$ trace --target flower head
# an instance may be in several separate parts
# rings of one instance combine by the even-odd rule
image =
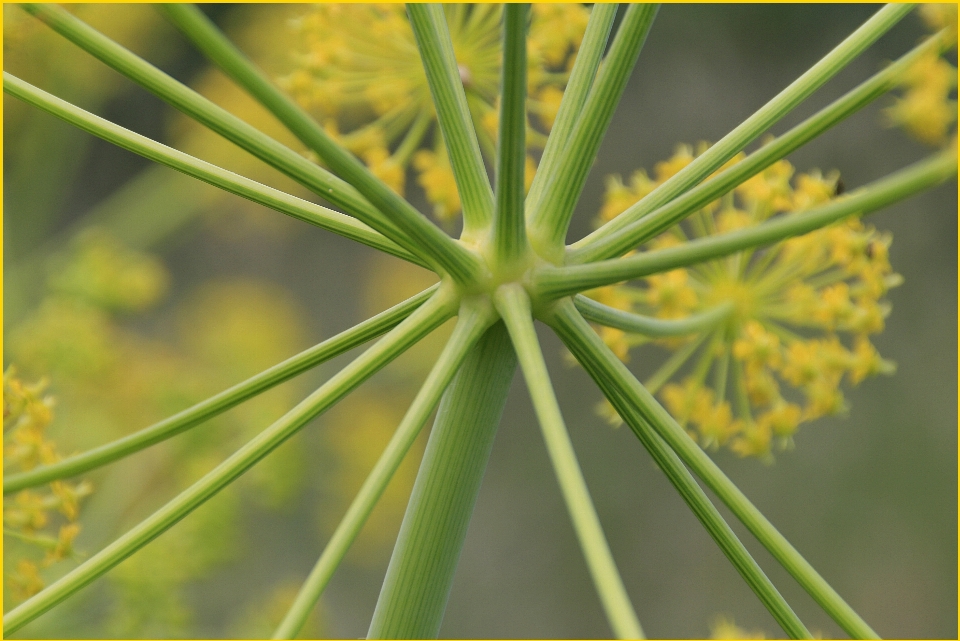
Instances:
[[[854,218],[775,245],[765,250],[752,250],[692,267],[647,276],[637,285],[616,286],[595,297],[613,307],[668,320],[680,320],[722,308],[730,310],[698,336],[654,339],[693,365],[681,382],[666,382],[684,366],[672,357],[651,378],[652,391],[659,391],[668,409],[705,446],[727,445],[741,454],[768,457],[774,442],[788,448],[799,424],[822,416],[843,413],[847,407],[840,386],[844,379],[854,386],[869,376],[893,371],[893,364],[881,358],[868,337],[882,330],[890,308],[883,296],[901,280],[891,269],[887,254],[892,239]],[[649,249],[665,248],[698,238],[753,226],[775,215],[790,215],[836,198],[839,175],[814,171],[798,175],[790,163],[782,159],[738,186],[733,192],[709,205],[647,244]],[[681,146],[671,158],[656,165],[653,179],[638,171],[627,186],[618,178],[610,179],[601,219],[637,201],[695,158],[691,147]],[[624,360],[631,347],[650,340],[604,330],[603,337]]]
[[[328,131],[359,157],[396,192],[403,194],[407,167],[413,167],[438,219],[449,220],[460,210],[460,201],[436,119],[429,86],[403,5],[381,4],[374,5],[322,4],[314,7],[293,24],[301,44],[294,69],[280,81],[299,103],[322,119]],[[533,117],[527,128],[528,147],[541,148],[558,111],[563,89],[590,12],[578,4],[533,5],[528,43],[528,111]],[[502,9],[499,5],[445,5],[445,12],[460,74],[483,153],[492,158],[497,131],[501,57],[500,29]],[[432,148],[422,148],[433,129]]]

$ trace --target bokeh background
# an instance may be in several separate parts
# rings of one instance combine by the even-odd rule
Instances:
[[[25,381],[47,376],[57,403],[49,435],[62,453],[79,451],[150,424],[356,323],[430,283],[429,274],[143,161],[4,97],[4,366],[14,363]],[[773,466],[722,451],[713,455],[724,470],[856,610],[884,637],[957,638],[957,223],[956,184],[948,184],[871,216],[871,223],[894,234],[890,261],[906,282],[889,294],[894,309],[875,345],[899,370],[847,391],[851,414],[802,426],[793,451],[777,455]],[[229,489],[95,584],[16,634],[22,638],[268,637],[404,410],[442,342],[432,338],[311,425]],[[667,5],[662,6],[584,192],[569,238],[587,234],[602,200],[604,175],[629,173],[670,156],[676,143],[717,140],[817,60],[878,8],[874,5]],[[466,542],[441,633],[443,637],[584,638],[610,636],[569,522],[522,382],[516,377]],[[565,417],[613,551],[649,637],[705,637],[720,614],[773,637],[783,635],[627,429],[613,429],[592,411],[600,396],[584,372],[567,364],[558,341],[544,330],[542,336]],[[347,361],[339,359],[168,443],[87,476],[96,489],[83,505],[76,557],[43,570],[48,582],[128,529],[277,417]],[[303,193],[281,176],[193,125],[9,4],[4,6],[4,69],[127,127],[280,188]],[[353,638],[364,636],[417,465],[407,462],[326,592],[305,635]],[[147,5],[77,6],[80,16],[243,118],[293,146],[290,135],[214,71]],[[885,97],[788,158],[801,171],[838,169],[850,189],[923,157],[929,150],[882,123]],[[207,5],[203,9],[273,75],[290,71],[290,19],[306,11],[302,5]],[[779,134],[910,48],[925,32],[917,16],[910,16],[772,130]],[[731,523],[809,628],[834,639],[845,635],[743,529]],[[6,541],[5,573],[29,547]],[[407,196],[425,212],[430,208],[411,179]],[[630,365],[641,377],[652,370],[636,357]]]

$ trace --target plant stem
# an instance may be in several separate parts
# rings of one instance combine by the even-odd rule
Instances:
[[[578,249],[617,232],[641,216],[666,204],[708,176],[799,104],[849,63],[914,9],[912,4],[887,4],[836,47],[781,92],[692,162],[658,187],[639,203],[573,245],[573,249]]]
[[[469,355],[442,399],[388,568],[367,638],[434,638],[438,635],[454,574],[496,431],[516,365],[516,359],[503,323],[497,323],[487,331]]]
[[[422,246],[415,242],[392,221],[361,195],[354,187],[226,111],[169,76],[60,8],[52,5],[23,4],[19,5],[75,44],[192,118],[295,180],[308,189],[359,219],[410,251],[426,259],[427,255]]]
[[[630,313],[601,303],[582,295],[578,295],[573,299],[577,309],[588,321],[629,332],[651,337],[681,336],[707,330],[718,325],[733,313],[733,303],[726,302],[707,310],[681,319],[667,320]]]
[[[86,472],[125,457],[183,432],[208,420],[263,392],[384,333],[396,326],[434,294],[439,286],[434,286],[371,318],[218,394],[161,421],[112,442],[52,464],[43,466],[4,478],[3,493],[6,494]]]
[[[616,383],[616,394],[623,397],[640,416],[706,484],[780,563],[844,630],[854,638],[878,638],[876,634],[777,530],[639,382],[619,359],[599,340],[586,323],[568,311],[566,304],[557,305],[558,313],[549,321],[564,341],[570,340],[570,346],[582,341],[593,345],[589,352],[578,351],[589,363],[610,373],[608,379]]]
[[[530,222],[531,242],[542,257],[556,258],[561,251],[573,211],[605,133],[643,45],[659,6],[655,4],[630,4],[587,98],[582,113],[576,122],[567,145],[563,148],[554,175],[545,177],[547,192],[536,215]]]
[[[341,520],[284,618],[274,633],[273,639],[292,639],[299,632],[316,603],[410,448],[439,401],[441,396],[469,351],[474,347],[485,329],[489,327],[494,317],[489,305],[481,307],[467,303],[462,307],[458,322],[444,349],[388,444]]]
[[[620,415],[627,423],[736,569],[785,631],[793,638],[813,638],[809,632],[764,573],[677,456],[628,400],[624,392],[623,378],[612,361],[620,362],[609,351],[567,300],[556,306],[548,321],[585,369],[597,383]]]
[[[211,164],[152,140],[99,117],[56,97],[4,72],[4,92],[45,111],[83,130],[120,147],[236,195],[348,238],[426,267],[426,262],[354,218],[285,193]]]
[[[698,210],[832,127],[896,86],[905,71],[917,60],[931,52],[942,50],[946,34],[942,33],[930,38],[843,96],[753,153],[747,158],[655,210],[651,209],[660,201],[651,194],[620,215],[634,221],[617,232],[590,242],[575,243],[567,253],[567,264],[581,264],[618,256],[675,225],[691,213]]]
[[[441,5],[412,3],[407,5],[407,10],[420,53],[437,113],[437,119],[441,129],[462,204],[464,224],[463,238],[468,239],[477,236],[487,228],[492,218],[494,197],[486,172],[460,74],[446,20]]]
[[[458,282],[468,280],[480,268],[476,258],[444,233],[375,175],[356,157],[337,143],[301,108],[267,79],[246,56],[229,41],[195,6],[170,4],[158,6],[201,50],[213,62],[273,113],[281,122],[303,142],[312,149],[333,169],[425,250]]]
[[[619,639],[642,639],[644,635],[614,560],[584,479],[558,405],[532,321],[529,297],[520,285],[513,284],[500,287],[495,296],[495,304],[506,324],[523,372],[553,467],[596,589],[613,632]]]
[[[370,376],[452,316],[451,301],[448,293],[441,290],[376,344],[291,410],[203,477],[118,539],[69,573],[5,615],[3,634],[8,635],[81,589],[147,544],[215,495],[303,427],[311,420],[340,400]]]
[[[670,248],[638,254],[623,258],[557,268],[546,267],[537,272],[535,285],[537,295],[546,300],[554,299],[586,290],[705,261],[810,232],[853,215],[868,213],[903,199],[955,176],[957,172],[956,149],[949,148],[934,155],[867,185],[825,205],[800,213],[783,215],[756,226],[691,241]]]
[[[503,55],[496,176],[494,223],[491,240],[498,264],[510,266],[523,256],[527,249],[524,213],[524,187],[526,112],[526,27],[529,5],[522,3],[513,3],[504,5],[503,46]]]
[[[614,3],[598,3],[593,5],[587,27],[580,46],[554,122],[552,126],[536,173],[525,201],[526,215],[529,220],[533,219],[540,207],[545,186],[556,170],[556,166],[579,118],[592,85],[617,12],[618,5]]]

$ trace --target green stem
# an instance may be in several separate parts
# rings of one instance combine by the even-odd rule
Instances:
[[[549,180],[554,174],[562,152],[568,143],[594,80],[619,6],[614,3],[594,4],[568,83],[564,90],[559,109],[549,135],[534,179],[525,201],[526,217],[531,220],[537,215],[543,196],[543,191]]]
[[[609,380],[616,383],[617,395],[622,395],[640,416],[709,487],[778,561],[847,633],[856,638],[878,638],[876,634],[776,529],[690,437],[591,330],[587,324],[570,310],[568,305],[561,303],[556,314],[548,320],[571,350],[581,343],[589,343],[590,349],[578,349],[574,352],[585,366],[604,372]]]
[[[699,336],[670,356],[644,384],[651,394],[656,394],[659,390],[687,361],[693,354],[711,335],[710,333],[704,333]]]
[[[557,268],[546,267],[537,272],[535,286],[538,296],[549,300],[594,288],[702,262],[754,247],[765,245],[810,232],[852,215],[866,214],[957,176],[956,148],[943,151],[867,185],[825,205],[800,213],[783,215],[756,226],[693,241],[661,250],[643,253],[623,258]]]
[[[488,330],[468,356],[441,402],[380,594],[367,638],[437,638],[457,563],[516,364],[516,360],[505,327],[499,322]]]
[[[432,94],[437,116],[451,163],[463,209],[465,238],[470,238],[486,229],[492,217],[494,199],[477,138],[443,10],[440,5],[416,4],[407,4],[408,13]]]
[[[531,240],[542,257],[556,258],[561,251],[573,211],[604,135],[643,45],[659,6],[655,4],[630,4],[626,12],[609,51],[601,67],[568,143],[563,149],[553,176],[549,176],[543,203],[531,223]]]
[[[181,433],[210,419],[263,392],[390,330],[406,318],[437,291],[438,286],[434,286],[381,313],[230,388],[166,419],[112,442],[55,463],[6,477],[3,484],[3,493],[6,494],[86,472],[122,458]]]
[[[462,306],[458,322],[444,349],[388,444],[341,520],[284,618],[274,633],[273,639],[293,639],[300,630],[388,484],[439,401],[441,396],[466,356],[492,322],[494,316],[490,308],[467,304]]]
[[[757,111],[700,156],[644,198],[642,206],[636,205],[575,244],[572,248],[579,249],[617,232],[633,221],[669,202],[708,176],[803,101],[914,9],[912,4],[887,4],[823,58]]]
[[[441,290],[382,339],[303,401],[220,464],[149,517],[75,569],[4,616],[4,635],[10,634],[84,587],[147,544],[215,495],[303,427],[311,420],[340,400],[373,374],[452,316],[453,299],[448,290]]]
[[[736,569],[785,631],[793,638],[812,638],[812,636],[755,561],[676,454],[653,429],[633,404],[623,383],[625,367],[606,347],[567,300],[556,307],[548,322],[598,385],[653,458]]]
[[[9,94],[108,142],[236,195],[364,244],[424,266],[425,262],[352,217],[298,198],[276,189],[271,188],[171,148],[112,123],[58,98],[4,72],[4,91]]]
[[[589,321],[628,332],[653,337],[681,336],[698,332],[715,327],[733,313],[733,303],[726,302],[707,310],[681,319],[667,320],[649,317],[624,311],[598,302],[582,295],[578,295],[573,299],[577,309]]]
[[[316,194],[346,211],[413,253],[425,257],[424,248],[416,243],[359,193],[357,189],[231,114],[177,81],[60,8],[52,5],[22,4],[22,8],[34,15],[67,39],[184,113],[285,174]]]
[[[355,156],[332,140],[329,136],[306,112],[268,80],[244,54],[238,49],[195,7],[187,5],[169,4],[160,6],[162,11],[201,49],[206,56],[266,107],[305,144],[316,152],[324,161],[411,238],[448,273],[459,282],[470,280],[480,269],[479,261],[475,256],[444,233],[375,175]]]
[[[501,92],[496,174],[494,223],[491,240],[498,264],[511,265],[524,255],[527,247],[524,214],[524,185],[526,117],[526,32],[529,4],[511,3],[504,5],[503,45],[504,55],[501,76]]]
[[[532,321],[529,297],[520,285],[513,284],[500,287],[495,294],[495,304],[508,328],[537,415],[552,464],[598,595],[614,634],[621,639],[642,639],[644,635],[614,560],[584,479],[558,405]]]
[[[665,204],[653,192],[620,215],[617,219],[632,220],[629,224],[621,224],[621,230],[592,240],[590,236],[572,245],[567,254],[567,263],[580,264],[618,256],[668,229],[693,212],[698,210],[821,134],[895,87],[909,67],[924,55],[942,50],[945,37],[942,32],[919,45],[901,58],[826,107],[753,153],[747,158]]]

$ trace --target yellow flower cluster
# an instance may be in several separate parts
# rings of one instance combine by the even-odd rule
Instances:
[[[791,438],[800,423],[846,410],[840,381],[856,385],[866,377],[893,371],[893,364],[881,358],[867,337],[881,331],[891,307],[883,299],[888,289],[901,281],[889,266],[888,251],[892,239],[854,218],[780,243],[765,250],[752,250],[692,267],[644,277],[639,286],[622,285],[598,290],[591,295],[602,303],[624,310],[668,320],[686,318],[725,306],[729,313],[694,337],[656,339],[661,345],[678,351],[650,379],[651,392],[659,392],[669,410],[705,446],[727,445],[740,454],[769,458],[775,436],[783,448],[792,445]],[[648,244],[650,250],[755,225],[777,214],[790,215],[837,197],[839,175],[824,176],[818,171],[797,175],[788,161],[780,160]],[[609,178],[601,219],[610,219],[695,159],[694,149],[682,145],[670,159],[655,166],[653,179],[640,169],[625,185],[620,177]],[[653,340],[603,327],[601,337],[624,360],[629,348]],[[694,362],[682,383],[667,383],[690,359]]]
[[[436,119],[429,87],[403,4],[324,4],[316,6],[294,24],[301,43],[295,69],[279,82],[302,105],[318,116],[330,133],[365,162],[373,172],[397,192],[403,194],[407,168],[412,165],[438,219],[449,220],[460,211],[460,201]],[[528,122],[527,137],[528,147],[541,148],[556,116],[569,71],[586,27],[589,11],[580,4],[533,5],[528,46],[528,112],[535,116],[537,128]],[[462,81],[483,153],[492,160],[495,148],[498,115],[496,105],[500,80],[500,28],[502,7],[495,5],[445,4],[445,11]],[[421,148],[433,129],[432,148]],[[528,183],[532,180],[533,160],[528,158]]]
[[[904,94],[885,112],[891,124],[902,126],[905,130],[920,141],[930,145],[940,145],[949,137],[951,126],[956,121],[957,103],[951,98],[957,86],[957,68],[937,52],[931,51],[913,64],[903,75],[899,82]],[[957,4],[927,4],[920,7],[921,18],[931,30],[947,29],[945,47],[956,46]]]
[[[80,500],[93,490],[88,480],[75,483],[56,481],[50,483],[48,491],[24,490],[5,500],[3,518],[4,534],[25,548],[12,551],[8,546],[5,560],[15,566],[12,570],[5,569],[5,575],[14,597],[19,600],[25,599],[40,591],[45,583],[39,571],[73,555],[73,542],[80,530],[78,520]],[[12,366],[3,373],[4,472],[29,470],[41,464],[49,464],[59,460],[55,444],[46,437],[46,429],[52,420],[53,398],[45,394],[46,380],[29,385],[20,380]],[[42,551],[42,557],[37,558],[36,550]]]

